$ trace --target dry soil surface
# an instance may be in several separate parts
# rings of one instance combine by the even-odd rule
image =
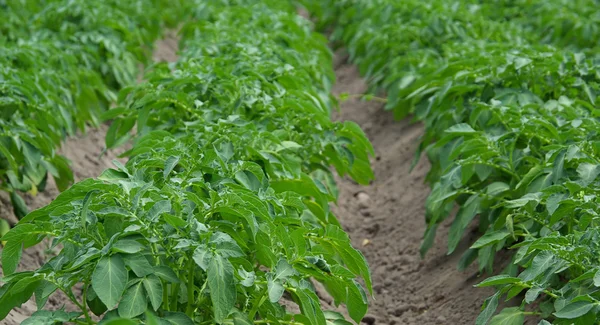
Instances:
[[[339,179],[340,197],[334,211],[351,237],[355,246],[362,250],[372,269],[375,297],[372,301],[369,313],[362,322],[369,324],[473,324],[483,300],[490,294],[489,290],[472,288],[479,280],[475,269],[460,272],[455,270],[460,254],[445,255],[448,225],[440,229],[435,245],[423,260],[419,255],[419,247],[424,229],[424,204],[430,188],[423,181],[429,167],[427,160],[423,158],[411,173],[409,169],[423,129],[420,124],[411,124],[408,120],[394,121],[390,113],[384,111],[380,103],[350,100],[342,104],[340,113],[335,115],[338,120],[355,120],[363,129],[375,147],[376,155],[372,162],[376,179],[370,186],[360,186],[348,179]],[[110,167],[118,152],[110,151],[102,156],[106,126],[91,131],[77,139],[69,139],[60,151],[70,159],[77,179],[98,176],[105,168]],[[338,57],[336,70],[338,82],[334,89],[335,94],[346,92],[353,94],[365,93],[367,87],[354,66],[345,63],[344,57]],[[45,259],[43,247],[35,247],[24,252],[21,268],[31,269],[39,266]],[[44,192],[26,201],[32,209],[47,205],[59,193],[52,182]],[[1,324],[6,325],[20,324],[23,319],[35,311],[35,303],[29,302],[11,313]],[[175,59],[176,40],[170,39],[160,43],[155,59],[171,61]],[[64,297],[57,295],[50,300],[48,308],[72,308]],[[12,214],[8,199],[4,194],[0,194],[0,215],[4,216]],[[330,305],[326,294],[321,293],[324,305]],[[463,243],[463,249],[469,244]]]
[[[354,246],[360,249],[366,257],[371,268],[375,292],[368,315],[362,322],[369,324],[417,324],[421,325],[438,324],[474,324],[484,299],[491,294],[490,290],[474,288],[473,284],[480,282],[477,271],[474,267],[460,273],[456,268],[461,254],[473,238],[468,238],[462,243],[460,251],[450,256],[446,256],[449,223],[439,228],[435,244],[422,260],[418,249],[425,229],[424,206],[430,188],[423,182],[430,166],[424,156],[411,172],[410,167],[423,132],[423,125],[411,123],[409,119],[394,121],[392,114],[383,110],[383,105],[374,101],[349,100],[341,104],[341,111],[336,118],[340,120],[351,120],[359,124],[373,144],[376,154],[372,162],[376,180],[369,186],[360,186],[346,178],[338,180],[340,191],[338,205],[333,209],[345,229],[351,236]],[[347,63],[342,55],[338,55],[336,62],[337,83],[333,93],[361,94],[367,92],[367,86],[355,67]]]

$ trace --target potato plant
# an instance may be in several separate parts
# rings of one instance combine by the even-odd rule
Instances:
[[[372,293],[370,274],[364,256],[353,247],[328,206],[337,199],[337,189],[329,168],[332,164],[341,175],[347,174],[360,183],[368,183],[373,177],[368,160],[374,150],[358,126],[351,122],[333,123],[329,116],[336,103],[330,92],[333,76],[331,56],[324,37],[311,31],[309,23],[296,14],[294,6],[280,1],[239,0],[235,1],[198,1],[190,11],[192,19],[182,27],[182,51],[177,63],[156,65],[146,76],[147,82],[121,90],[118,106],[104,113],[104,118],[113,120],[106,139],[108,148],[124,143],[134,126],[137,130],[127,164],[106,171],[97,179],[83,180],[64,192],[50,205],[27,215],[2,240],[7,242],[1,258],[5,276],[0,292],[0,318],[35,294],[39,309],[25,324],[69,323],[86,324],[350,324],[341,314],[323,310],[314,288],[315,281],[321,282],[338,305],[345,304],[352,319],[358,324],[367,311],[367,295]],[[41,243],[48,238],[58,253],[38,270],[15,272],[23,249]],[[49,295],[61,290],[79,309],[71,313],[43,310]],[[299,313],[284,305],[297,304]]]
[[[0,2],[0,45],[3,50],[0,59],[0,189],[9,192],[17,218],[26,214],[27,209],[18,192],[29,192],[34,195],[45,188],[48,173],[53,176],[59,189],[64,190],[73,182],[73,176],[68,161],[55,151],[65,136],[74,136],[78,130],[84,132],[88,123],[97,126],[103,113],[116,98],[116,90],[137,80],[138,63],[147,63],[152,44],[161,34],[160,28],[172,13],[162,11],[166,1],[50,1],[28,0]],[[179,8],[170,3],[171,8]]]
[[[484,280],[479,286],[494,286],[498,291],[484,303],[477,324],[523,324],[527,316],[542,318],[541,324],[595,324],[600,312],[600,262],[597,257],[599,168],[597,102],[600,91],[595,20],[598,16],[587,12],[596,5],[594,1],[576,1],[562,6],[560,1],[432,1],[353,1],[319,2],[307,0],[301,2],[320,19],[322,25],[334,25],[333,38],[346,46],[352,60],[356,62],[375,90],[385,91],[388,96],[387,109],[393,110],[397,117],[411,115],[426,126],[421,146],[433,164],[427,179],[433,187],[426,204],[426,221],[428,225],[421,252],[425,253],[432,245],[438,225],[449,217],[453,217],[447,252],[453,253],[467,228],[477,220],[482,235],[463,255],[459,267],[463,269],[477,259],[480,271],[491,272],[496,252],[507,247],[514,252],[511,263],[501,274]],[[517,307],[506,308],[494,316],[500,299],[518,299]],[[522,14],[530,10],[539,14],[531,16]],[[458,205],[457,214],[450,213]]]

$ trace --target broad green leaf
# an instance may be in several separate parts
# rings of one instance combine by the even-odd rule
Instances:
[[[429,226],[426,231],[422,242],[420,248],[420,253],[421,257],[424,257],[427,252],[431,247],[433,244],[435,237],[438,225],[439,224],[436,224]]]
[[[302,314],[307,318],[311,325],[325,324],[326,320],[320,305],[319,299],[316,294],[308,289],[298,289],[295,293],[298,298],[299,305],[301,310]]]
[[[146,217],[149,221],[153,222],[157,222],[160,215],[164,213],[167,213],[171,211],[171,202],[167,200],[163,200],[156,202],[148,212],[146,215]]]
[[[504,284],[508,284],[517,283],[521,281],[521,279],[516,277],[512,277],[507,275],[497,275],[499,276],[494,276],[487,279],[483,281],[476,285],[476,287],[483,287],[500,285]]]
[[[58,289],[57,285],[48,281],[42,281],[39,287],[35,290],[36,305],[38,309],[39,310],[43,309],[50,295],[56,291]]]
[[[582,316],[590,311],[595,305],[593,302],[585,301],[579,301],[568,304],[563,308],[554,313],[554,316],[565,319],[573,319]]]
[[[4,276],[12,275],[16,270],[21,258],[22,252],[22,243],[18,241],[10,241],[2,248],[2,264]]]
[[[519,277],[525,281],[530,281],[534,279],[539,275],[546,271],[549,268],[554,265],[555,261],[554,254],[549,251],[542,251],[534,257],[532,262],[530,266],[526,270],[521,273]]]
[[[207,271],[209,267],[209,265],[214,256],[213,254],[206,245],[200,245],[195,249],[193,254],[193,258],[196,264],[202,268],[203,270]]]
[[[352,280],[352,284],[348,288],[348,294],[346,304],[350,316],[356,323],[360,323],[363,318],[366,314],[368,309],[368,303],[366,295],[363,290],[361,286]]]
[[[236,289],[234,279],[233,265],[226,259],[219,255],[215,255],[211,260],[208,266],[207,275],[208,286],[210,290],[210,295],[213,307],[215,322],[220,323],[229,315],[233,308],[236,300]]]
[[[539,193],[530,193],[526,194],[522,197],[518,199],[507,201],[506,200],[505,207],[508,208],[516,208],[524,206],[530,202],[539,202],[541,194]]]
[[[152,267],[152,266],[148,260],[145,255],[139,254],[127,254],[123,256],[125,265],[131,269],[138,277],[144,277],[155,272],[159,277],[161,273]]]
[[[180,157],[176,156],[171,156],[166,160],[162,178],[167,179],[168,175],[172,172],[176,165],[179,163]]]
[[[600,287],[600,269],[597,271],[596,272],[593,277],[593,282],[596,287]]]
[[[179,283],[179,280],[177,276],[173,270],[165,266],[156,266],[158,267],[154,267],[153,271],[155,275],[168,282],[173,283]]]
[[[133,285],[126,290],[120,303],[119,302],[118,311],[120,316],[126,318],[133,318],[142,314],[147,310],[148,303],[147,299],[147,295],[145,291],[143,281],[139,281]]]
[[[478,195],[472,195],[461,208],[457,214],[451,226],[450,231],[448,237],[448,254],[453,253],[460,241],[465,230],[471,222],[477,213],[480,205],[481,199]]]
[[[129,319],[120,318],[116,319],[112,319],[105,322],[102,322],[102,325],[138,325],[138,323]]]
[[[510,190],[510,186],[508,184],[501,182],[494,182],[487,186],[487,194],[491,196],[496,196],[509,190]]]
[[[543,290],[543,288],[535,287],[537,288],[532,288],[527,291],[525,295],[525,302],[527,303],[531,303],[536,300],[539,295]]]
[[[120,300],[128,280],[128,274],[121,256],[117,254],[118,255],[107,256],[100,259],[94,270],[91,283],[94,290],[103,303],[111,310]]]
[[[587,186],[591,183],[597,178],[600,173],[600,166],[598,165],[591,164],[587,163],[582,163],[577,167],[577,171],[580,180],[583,185],[583,186]]]
[[[465,123],[461,123],[452,126],[445,131],[445,132],[450,134],[461,135],[475,133],[476,131],[469,125]]]
[[[249,320],[248,315],[244,313],[237,310],[235,310],[232,314],[231,316],[233,320],[233,324],[236,325],[253,325],[254,323]]]
[[[146,292],[149,299],[155,311],[159,309],[162,304],[163,300],[163,287],[162,283],[159,278],[155,275],[149,275],[142,281]]]
[[[506,308],[502,310],[499,314],[493,317],[488,325],[523,325],[524,321],[524,313],[517,307],[509,307],[511,308]]]
[[[146,248],[145,247],[145,246],[138,242],[138,241],[130,239],[121,239],[116,242],[112,247],[112,249],[114,252],[130,254],[138,253]]]
[[[194,322],[185,314],[181,312],[166,312],[163,317],[168,322],[173,325],[194,325]]]
[[[21,243],[27,240],[37,236],[46,232],[42,229],[41,229],[35,225],[26,223],[24,224],[19,224],[13,228],[6,234],[0,240],[8,242],[12,241],[16,241]]]
[[[221,232],[217,232],[211,237],[210,242],[216,246],[216,252],[224,257],[238,257],[245,256],[241,249],[237,243],[232,237],[227,234]]]
[[[285,289],[282,282],[284,282],[280,279],[276,279],[271,276],[272,277],[268,277],[267,285],[267,289],[269,300],[269,301],[273,303],[277,303],[280,300],[284,293]]]
[[[13,190],[10,194],[11,203],[13,206],[13,208],[15,215],[18,219],[22,219],[24,217],[29,213],[29,209],[28,209],[26,204],[22,197],[14,191]]]
[[[501,229],[496,231],[488,232],[478,239],[471,247],[472,248],[481,248],[498,242],[505,239],[509,236],[510,236],[510,232],[509,231],[505,229]]]

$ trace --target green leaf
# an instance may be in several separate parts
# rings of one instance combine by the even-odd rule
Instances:
[[[26,216],[29,212],[29,210],[23,198],[14,191],[13,190],[10,194],[11,204],[13,205],[13,209],[16,217],[19,219],[21,219]]]
[[[348,286],[348,294],[346,303],[349,315],[356,323],[360,323],[363,318],[366,314],[368,310],[368,303],[366,295],[363,290],[361,286],[352,280],[352,284]]]
[[[487,194],[491,196],[498,196],[498,195],[510,190],[510,186],[507,184],[503,182],[494,182],[487,186]]]
[[[253,325],[254,323],[249,320],[248,315],[244,313],[237,310],[235,310],[232,314],[231,316],[233,320],[233,324],[236,325]]]
[[[245,255],[235,240],[225,233],[217,232],[211,237],[210,242],[215,245],[217,253],[224,257],[240,257]]]
[[[520,278],[526,281],[530,281],[534,279],[539,275],[543,273],[555,263],[555,259],[553,253],[549,251],[542,251],[534,257],[532,262],[530,266],[526,270],[521,273]]]
[[[180,282],[177,276],[173,270],[165,266],[158,266],[153,269],[155,275],[168,282],[173,283],[175,284]]]
[[[118,241],[110,248],[115,252],[124,253],[128,254],[132,254],[137,253],[145,249],[145,246],[138,242],[138,241],[130,239],[122,239]]]
[[[98,178],[99,180],[108,181],[126,179],[130,176],[127,173],[113,169],[108,169],[104,170],[100,176]]]
[[[149,275],[142,281],[147,294],[150,301],[155,311],[159,309],[162,304],[163,300],[163,287],[162,283],[159,278],[155,275]]]
[[[577,168],[577,172],[579,176],[580,182],[584,185],[582,186],[587,186],[591,183],[597,178],[600,173],[600,165],[591,164],[587,163],[581,163]]]
[[[318,325],[326,323],[325,317],[321,308],[319,299],[316,294],[308,289],[297,289],[295,293],[298,298],[298,303],[301,309],[302,315],[306,316],[311,325]]]
[[[16,161],[12,154],[11,154],[9,149],[5,145],[1,140],[0,142],[0,153],[5,157],[8,162],[11,169],[16,172],[19,168],[19,166]]]
[[[216,323],[220,323],[229,315],[233,308],[236,300],[236,288],[234,280],[234,276],[233,267],[228,260],[219,255],[215,255],[210,262],[207,271],[207,276],[208,286],[210,290],[210,295],[213,306],[213,310]]]
[[[181,312],[165,312],[163,318],[167,321],[172,325],[195,325],[195,323],[185,314]]]
[[[269,296],[269,301],[273,303],[277,303],[283,295],[285,290],[284,286],[283,285],[282,280],[273,278],[272,276],[268,276],[267,286],[268,298]]]
[[[533,62],[532,60],[528,58],[527,58],[520,57],[516,58],[514,62],[515,68],[516,69],[518,70],[528,65]]]
[[[8,242],[12,241],[16,241],[21,243],[36,237],[41,234],[45,233],[44,231],[33,224],[29,224],[25,223],[26,224],[19,224],[13,228],[5,235],[0,240]]]
[[[484,287],[500,285],[504,284],[508,284],[517,283],[521,281],[521,279],[516,277],[512,277],[507,275],[497,275],[499,276],[494,276],[487,279],[476,285],[476,287]]]
[[[2,250],[2,264],[4,276],[12,275],[16,270],[21,258],[22,252],[22,243],[18,241],[9,241]]]
[[[512,307],[510,308],[506,308],[501,311],[501,313],[493,317],[488,325],[523,325],[524,321],[524,313],[517,307]]]
[[[118,254],[101,258],[98,262],[92,275],[92,279],[91,283],[94,290],[103,303],[111,310],[120,300],[128,280],[128,275],[122,258]]]
[[[163,174],[163,178],[166,180],[168,176],[179,162],[180,158],[181,157],[175,156],[171,156],[166,160]]]
[[[431,247],[433,244],[435,237],[438,225],[439,224],[436,224],[429,226],[426,231],[422,242],[420,248],[420,253],[421,257],[424,257],[427,252]]]
[[[122,257],[127,267],[128,267],[139,277],[144,277],[154,272],[156,274],[160,276],[159,272],[154,269],[145,256],[141,254],[127,254]]]
[[[465,230],[471,222],[476,215],[478,211],[481,199],[478,195],[472,195],[461,208],[457,214],[451,226],[450,231],[448,237],[448,254],[453,253],[460,241]]]
[[[146,293],[144,289],[143,281],[139,281],[133,285],[126,290],[120,303],[119,302],[118,311],[120,316],[126,318],[133,318],[142,314],[147,310],[148,303]]]
[[[507,208],[516,208],[524,206],[530,202],[538,202],[540,201],[541,193],[529,193],[527,194],[526,194],[522,197],[518,199],[506,201],[505,206]]]
[[[510,232],[509,231],[505,229],[501,229],[496,231],[488,232],[485,234],[474,243],[471,247],[472,248],[480,248],[497,243],[498,242],[505,239],[510,236]]]
[[[48,281],[42,281],[39,287],[35,290],[36,305],[38,309],[39,310],[43,309],[50,295],[56,291],[58,289],[57,285]]]
[[[87,304],[89,308],[94,314],[98,316],[104,314],[107,310],[108,309],[106,306],[100,299],[94,291],[92,287],[88,288]]]
[[[599,271],[596,271],[593,277],[593,282],[596,287],[600,287],[600,269],[597,270]]]
[[[525,302],[529,304],[536,300],[539,295],[544,289],[539,287],[535,287],[528,290],[525,295]]]
[[[163,200],[156,202],[148,212],[146,215],[146,217],[149,221],[153,222],[157,222],[158,218],[161,214],[170,212],[171,210],[171,202],[167,200]]]
[[[118,318],[116,319],[111,319],[105,322],[102,322],[102,325],[139,325],[139,323],[129,319]]]
[[[595,305],[593,302],[585,301],[579,301],[568,304],[563,308],[553,314],[558,318],[569,319],[573,319],[584,315],[590,311]]]
[[[445,133],[459,135],[470,134],[478,132],[476,131],[469,125],[465,123],[460,123],[455,125],[454,125],[447,129],[446,129]]]

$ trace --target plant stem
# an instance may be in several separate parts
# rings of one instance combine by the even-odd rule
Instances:
[[[166,311],[170,311],[169,296],[168,292],[168,288],[167,284],[165,280],[161,280],[164,289],[163,292],[163,307]]]
[[[265,289],[262,296],[259,301],[259,303],[252,307],[252,308],[249,313],[249,319],[254,319],[255,316],[257,312],[260,307],[265,301],[267,298],[266,292],[267,290]]]
[[[172,284],[171,297],[171,309],[172,311],[176,311],[177,310],[178,296],[179,288],[180,286],[178,282],[177,284],[173,285]]]
[[[89,323],[93,323],[89,314],[89,312],[87,306],[87,295],[89,284],[89,279],[87,279],[84,284],[83,295],[83,306],[82,310],[84,313],[86,319]]]
[[[193,259],[190,256],[188,263],[188,274],[187,291],[188,303],[186,311],[186,314],[191,318],[193,318],[194,310],[194,275],[195,267]]]

